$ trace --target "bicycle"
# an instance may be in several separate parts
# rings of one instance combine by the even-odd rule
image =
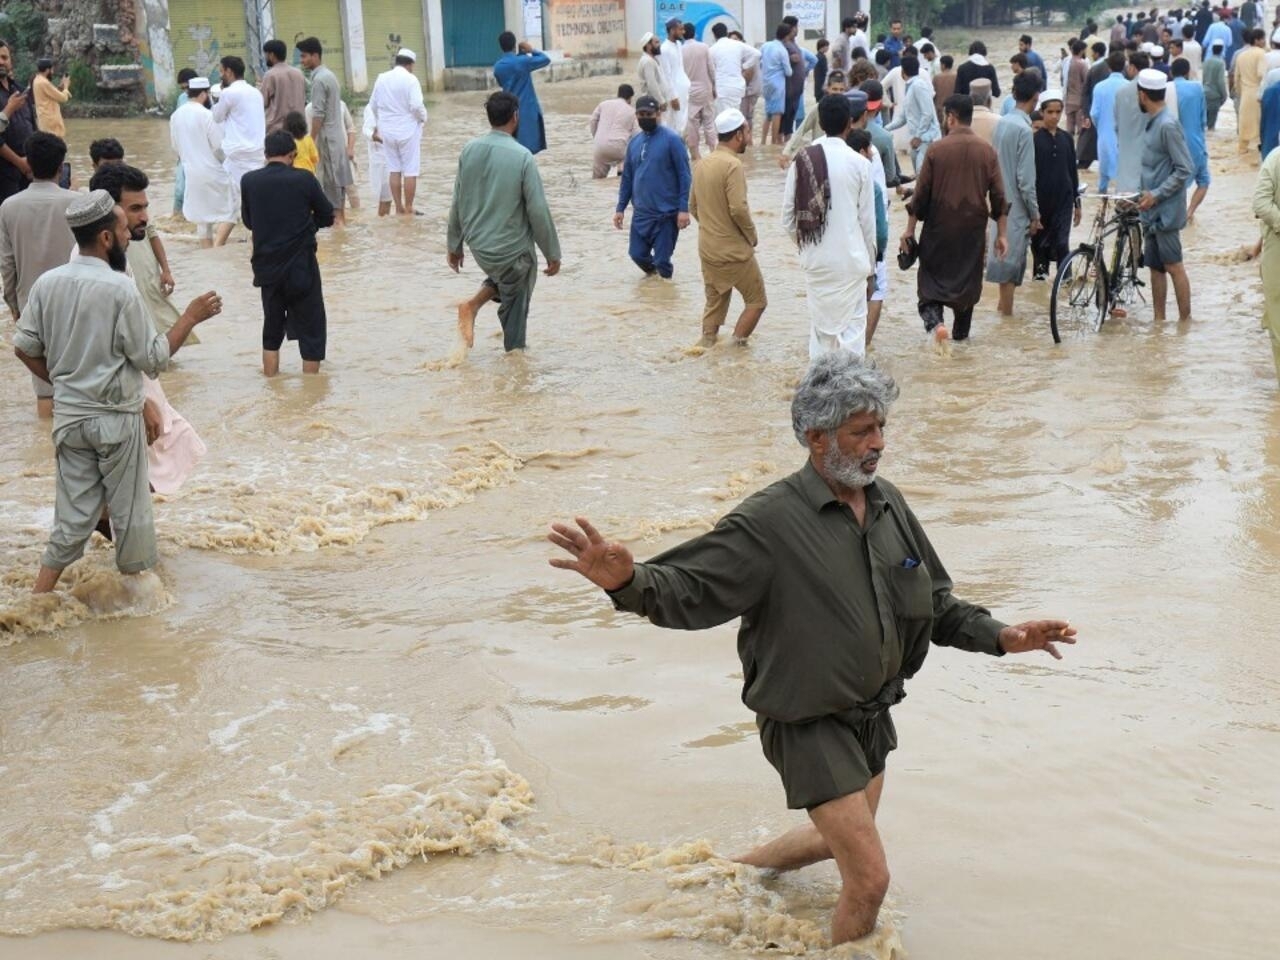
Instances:
[[[1050,326],[1055,343],[1062,343],[1064,336],[1075,337],[1099,331],[1108,315],[1119,317],[1125,315],[1125,308],[1141,296],[1140,289],[1145,284],[1136,271],[1142,266],[1142,234],[1137,200],[1140,194],[1098,194],[1092,198],[1100,201],[1089,240],[1079,245],[1059,266],[1053,283],[1050,307]],[[1106,251],[1109,243],[1112,247],[1109,259]]]

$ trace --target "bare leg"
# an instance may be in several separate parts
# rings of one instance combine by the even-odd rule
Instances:
[[[736,343],[745,344],[747,340],[754,331],[766,307],[759,307],[745,306],[733,330],[733,338]]]
[[[1150,270],[1153,313],[1155,321],[1164,321],[1166,317],[1166,311],[1168,276],[1164,271]]]
[[[1207,187],[1197,187],[1193,193],[1188,207],[1187,220],[1189,224],[1194,220],[1195,212],[1204,199],[1207,193]]]
[[[1001,316],[1009,317],[1013,315],[1014,284],[1010,283],[1001,283],[999,286],[999,294],[998,309]]]
[[[868,304],[865,343],[869,348],[879,321],[883,306],[883,301],[871,300]]]
[[[378,208],[378,217],[384,217],[389,215],[392,208],[392,201],[380,201]]]
[[[766,133],[765,144],[771,142],[775,145],[781,145],[781,134],[780,129],[781,119],[781,115],[775,115],[769,118]]]
[[[837,945],[864,937],[874,931],[880,907],[888,890],[890,876],[884,850],[876,828],[874,816],[865,792],[858,792],[826,803],[810,811],[810,817],[831,851],[841,874],[842,888],[832,920],[832,944]]]
[[[474,346],[474,332],[475,320],[480,308],[495,297],[495,291],[487,284],[482,284],[475,295],[469,300],[459,303],[457,310],[457,323],[459,333],[469,348]]]
[[[1183,322],[1191,320],[1191,291],[1189,279],[1183,264],[1166,264],[1167,273],[1172,282],[1179,315],[1179,321]]]
[[[318,374],[320,370],[321,361],[313,361],[303,360],[302,365],[302,370],[304,374]]]
[[[37,397],[37,415],[39,419],[51,419],[53,415],[53,399],[48,397]]]
[[[393,172],[389,174],[389,182],[395,208],[397,215],[403,215],[405,211],[402,190],[402,174],[397,172]]]
[[[407,214],[412,215],[414,211],[414,205],[416,194],[417,177],[409,176],[404,177],[404,207]]]
[[[797,869],[833,858],[831,849],[818,826],[812,822],[797,827],[744,855],[732,858],[736,861],[761,868],[785,871]],[[881,773],[872,779],[864,792],[874,820],[883,788],[885,774]]]
[[[213,246],[221,246],[227,243],[230,235],[235,227],[235,223],[230,223],[218,224],[215,233],[213,241]]]
[[[50,593],[53,590],[61,575],[62,571],[42,565],[39,570],[33,589],[34,594]]]
[[[262,350],[262,362],[264,375],[268,377],[276,376],[279,370],[279,350],[272,351]]]

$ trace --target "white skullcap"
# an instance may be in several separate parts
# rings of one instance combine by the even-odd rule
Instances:
[[[642,49],[648,45],[652,40],[656,39],[656,35],[652,32],[646,32],[642,37],[640,41],[640,46]]]
[[[1140,52],[1150,54],[1153,47],[1153,44],[1149,42],[1142,42],[1139,47]]]
[[[746,119],[742,112],[735,108],[728,108],[717,115],[715,119],[715,126],[718,134],[727,134],[737,130],[746,124]]]
[[[1046,90],[1041,93],[1038,99],[1037,108],[1042,110],[1047,103],[1052,102],[1065,102],[1061,91],[1055,90]]]
[[[188,90],[206,90],[210,89],[210,80],[206,77],[198,76],[191,79],[188,83]]]
[[[68,205],[65,215],[68,226],[74,229],[96,223],[110,215],[116,203],[106,190],[98,189],[87,194],[79,195]]]
[[[1158,70],[1152,69],[1144,69],[1139,72],[1137,79],[1139,88],[1151,91],[1164,91],[1168,84],[1168,79],[1164,73]]]
[[[1165,54],[1164,48],[1160,45],[1152,45],[1152,46],[1149,52],[1152,58],[1158,60],[1162,58]]]
[[[416,54],[411,50],[407,48],[400,48],[395,56],[398,58],[405,58],[416,63]]]

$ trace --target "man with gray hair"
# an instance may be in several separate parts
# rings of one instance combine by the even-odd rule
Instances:
[[[833,945],[863,937],[874,929],[890,876],[875,821],[888,753],[898,744],[889,709],[905,697],[904,683],[920,669],[931,642],[994,655],[1043,649],[1058,659],[1057,643],[1074,643],[1076,630],[1063,620],[1038,620],[1007,627],[984,609],[953,596],[949,576],[899,490],[876,475],[885,444],[884,425],[899,388],[872,363],[843,350],[820,355],[801,382],[792,403],[792,427],[808,458],[800,470],[750,497],[705,534],[639,564],[624,544],[606,541],[586,517],[553,525],[548,539],[571,556],[551,559],[551,566],[576,572],[608,592],[617,609],[640,614],[659,626],[690,630],[705,629],[742,617],[737,641],[744,672],[743,702],[756,713],[764,754],[781,775],[789,808],[807,810],[811,821],[736,859],[759,868],[790,870],[835,858],[844,884],[832,921]]]

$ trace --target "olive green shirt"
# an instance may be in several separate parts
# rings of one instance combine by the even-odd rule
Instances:
[[[636,566],[633,582],[610,594],[618,609],[638,613],[658,626],[702,630],[741,616],[738,645],[744,672],[743,702],[760,715],[792,724],[842,712],[873,700],[889,681],[917,673],[931,642],[1001,656],[997,635],[1004,625],[985,610],[952,596],[950,579],[917,520],[896,488],[882,479],[867,487],[866,528],[859,526],[849,506],[842,504],[810,463],[801,470],[748,498],[707,533]]]

